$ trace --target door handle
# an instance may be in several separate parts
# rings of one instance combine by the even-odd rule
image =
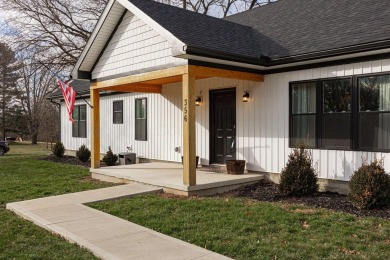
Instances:
[[[235,140],[234,137],[231,145],[231,149],[234,149],[235,145]]]

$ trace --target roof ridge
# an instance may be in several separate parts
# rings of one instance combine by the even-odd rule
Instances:
[[[247,14],[248,13],[256,10],[258,11],[260,9],[264,9],[268,6],[275,5],[273,4],[279,3],[285,1],[283,0],[274,0],[273,2],[267,3],[263,5],[258,6],[258,7],[247,10],[233,14],[230,15],[223,18],[224,19],[225,19],[235,16],[243,14]]]

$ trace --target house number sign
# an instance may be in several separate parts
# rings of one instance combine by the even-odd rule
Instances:
[[[188,99],[185,99],[184,102],[184,122],[188,122]]]

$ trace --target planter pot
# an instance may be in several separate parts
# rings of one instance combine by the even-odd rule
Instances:
[[[196,168],[198,168],[199,160],[199,156],[196,156]],[[183,155],[181,158],[183,164]]]
[[[244,160],[227,160],[226,163],[227,173],[230,174],[236,174],[234,175],[244,174],[245,167],[246,161]]]

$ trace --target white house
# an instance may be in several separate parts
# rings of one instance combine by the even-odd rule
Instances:
[[[157,160],[179,162],[184,154],[184,184],[192,185],[196,184],[195,155],[199,156],[202,165],[221,164],[227,159],[245,159],[248,171],[268,173],[275,181],[285,164],[292,148],[303,144],[313,152],[313,159],[320,178],[328,181],[329,189],[345,184],[364,159],[384,158],[385,169],[390,172],[390,4],[388,0],[344,0],[283,0],[223,19],[218,19],[148,0],[110,0],[72,73],[74,88],[92,103],[93,110],[82,99],[78,99],[74,114],[75,124],[69,123],[64,103],[61,110],[61,139],[68,151],[76,151],[83,143],[92,149],[92,168],[99,168],[99,154],[105,153],[110,145],[115,153],[125,152],[129,146],[140,157]],[[58,91],[51,98],[61,98]],[[244,102],[244,95],[249,97],[249,102]],[[194,105],[198,98],[200,106]]]

